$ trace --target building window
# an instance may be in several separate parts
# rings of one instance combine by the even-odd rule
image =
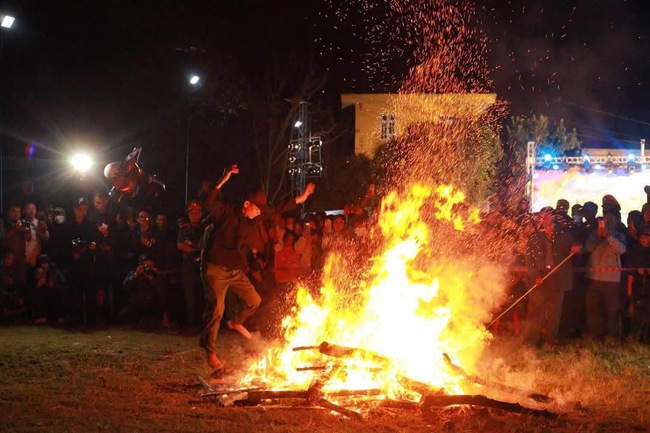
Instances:
[[[396,122],[395,115],[391,114],[382,114],[380,120],[380,139],[384,141],[394,139],[396,135]]]

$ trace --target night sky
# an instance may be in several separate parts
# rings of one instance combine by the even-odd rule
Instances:
[[[197,148],[195,184],[230,162],[249,163],[244,142],[252,139],[231,126],[245,119],[236,115],[247,108],[240,102],[259,90],[260,72],[280,52],[283,60],[313,58],[319,67],[329,72],[324,94],[335,106],[338,93],[380,91],[357,66],[364,29],[351,29],[336,21],[337,2],[321,0],[240,1],[101,1],[87,0],[45,1],[0,1],[0,11],[17,16],[17,28],[3,32],[4,51],[0,66],[5,117],[1,123],[7,138],[5,148],[6,163],[24,162],[30,144],[35,146],[32,170],[60,159],[74,147],[92,147],[104,163],[123,157],[135,144],[144,144],[143,163],[150,171],[172,178],[182,175],[190,93],[184,80],[194,70],[208,77],[202,90],[219,108],[192,128],[192,144]],[[649,12],[642,1],[607,0],[527,1],[484,0],[476,11],[490,40],[490,57],[496,94],[510,103],[510,115],[546,114],[553,119],[566,118],[569,126],[576,127],[585,146],[635,146],[642,137],[650,138],[650,39]],[[18,183],[22,174],[6,168],[6,182]],[[178,183],[167,180],[171,194],[180,194]],[[355,0],[339,4],[355,5]]]

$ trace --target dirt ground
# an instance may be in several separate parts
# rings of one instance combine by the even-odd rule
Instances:
[[[382,408],[366,408],[363,420],[349,419],[318,408],[221,407],[212,401],[200,398],[199,376],[208,377],[210,371],[205,367],[202,352],[197,346],[197,338],[166,332],[143,332],[120,328],[95,328],[91,330],[58,329],[49,327],[19,326],[0,328],[0,432],[334,432],[616,432],[650,432],[650,347],[641,345],[607,346],[591,343],[576,344],[545,351],[521,348],[515,340],[495,341],[481,364],[481,377],[549,395],[553,402],[543,405],[524,397],[515,397],[484,390],[486,395],[557,413],[560,418],[552,420],[475,407],[456,407],[436,409],[423,414],[419,411]],[[246,342],[237,335],[225,330],[219,342],[232,379],[239,376],[238,370],[263,349],[263,344]]]

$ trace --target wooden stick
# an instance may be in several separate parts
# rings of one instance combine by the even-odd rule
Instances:
[[[548,403],[552,400],[547,395],[536,393],[529,393],[523,390],[499,383],[491,381],[472,375],[470,375],[460,366],[453,364],[449,356],[445,353],[443,353],[443,358],[447,367],[451,369],[455,373],[465,378],[470,381],[485,387],[491,388],[510,393],[516,395],[532,399],[538,402]]]
[[[292,398],[301,399],[308,399],[311,394],[309,390],[261,390],[257,391],[249,391],[247,400],[258,402],[262,400],[277,399],[288,399]],[[367,389],[365,390],[341,390],[329,392],[321,392],[325,395],[335,397],[355,397],[374,396],[381,395],[381,390],[377,389]]]
[[[359,413],[335,404],[323,398],[319,398],[315,403],[317,405],[336,412],[341,414],[349,418],[353,418],[359,420],[363,420],[363,416]]]
[[[481,406],[511,412],[542,417],[552,419],[557,419],[558,415],[549,411],[527,408],[515,403],[510,403],[492,399],[486,397],[481,395],[430,395],[424,397],[421,408],[423,412],[433,407],[456,405],[470,405]]]

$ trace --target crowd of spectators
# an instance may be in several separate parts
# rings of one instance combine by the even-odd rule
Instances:
[[[33,199],[7,206],[0,232],[2,245],[0,315],[3,322],[28,321],[35,324],[54,323],[92,324],[97,323],[132,323],[149,327],[166,327],[173,323],[191,332],[199,332],[205,301],[201,269],[202,252],[213,229],[202,201],[191,200],[179,218],[153,209],[124,207],[100,192],[89,198],[76,198],[69,210],[61,206],[46,206],[41,210]],[[621,219],[621,208],[613,196],[605,195],[600,206],[593,202],[571,205],[564,199],[535,213],[528,212],[528,203],[523,200],[516,214],[506,216],[517,228],[517,242],[513,242],[509,303],[533,288],[521,302],[497,323],[503,329],[503,321],[512,322],[513,330],[527,344],[538,346],[575,338],[595,338],[609,342],[632,338],[650,342],[650,288],[646,288],[650,271],[650,204],[646,203],[637,211],[630,212],[625,223]],[[351,206],[341,215],[285,213],[257,219],[258,235],[247,241],[248,277],[262,298],[262,304],[247,326],[270,335],[277,333],[280,318],[286,313],[284,301],[298,279],[318,278],[327,250],[341,241],[349,242],[363,235],[371,221],[362,206]],[[236,297],[227,297],[225,319],[232,317],[238,308]],[[500,226],[493,222],[494,215],[485,215],[492,230]]]
[[[522,201],[519,214],[514,219],[519,230],[512,257],[510,303],[526,295],[508,316],[512,321],[515,333],[520,335],[525,343],[533,346],[550,345],[577,338],[593,339],[610,343],[633,339],[650,343],[650,283],[648,277],[650,270],[650,202],[642,205],[640,209],[629,212],[626,221],[622,222],[621,207],[613,195],[604,195],[600,206],[594,202],[570,204],[567,200],[559,199],[554,207],[546,207],[535,213],[529,213],[527,200]]]
[[[80,325],[102,323],[132,323],[146,328],[167,327],[171,324],[198,333],[204,311],[204,289],[201,273],[202,252],[213,226],[201,200],[190,200],[182,214],[171,223],[172,215],[146,208],[132,208],[108,199],[107,193],[99,192],[88,198],[78,197],[67,210],[64,206],[52,205],[41,207],[28,197],[23,203],[9,203],[0,227],[2,247],[0,302],[0,320],[5,323],[28,322],[36,324],[54,323]],[[249,278],[263,298],[262,310],[253,319],[261,331],[272,333],[278,328],[275,319],[282,314],[283,299],[294,282],[319,270],[323,261],[323,252],[338,239],[353,235],[343,215],[331,217],[322,212],[300,216],[299,212],[273,215],[271,219],[259,220],[259,235],[247,253],[250,265]],[[238,308],[236,297],[228,297],[225,319],[233,316]]]

